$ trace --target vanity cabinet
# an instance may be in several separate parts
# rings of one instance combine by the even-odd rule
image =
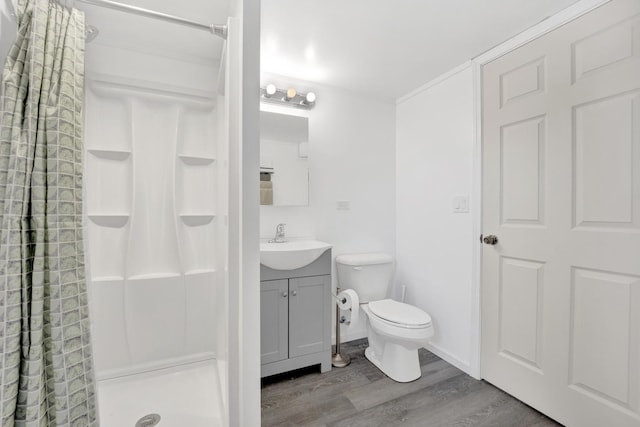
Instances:
[[[327,250],[322,256],[308,266],[294,270],[273,270],[261,264],[261,373],[262,377],[313,365],[320,364],[322,373],[331,369],[331,358],[331,251]]]

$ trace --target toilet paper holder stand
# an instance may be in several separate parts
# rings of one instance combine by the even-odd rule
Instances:
[[[331,295],[337,300],[336,305],[336,334],[335,332],[336,339],[335,352],[332,356],[332,366],[339,368],[347,367],[351,361],[350,356],[341,354],[340,349],[340,326],[343,322],[349,324],[350,322],[346,320],[346,317],[340,315],[340,308],[338,305],[338,301],[344,304],[347,300],[344,298],[340,298],[338,295],[342,289],[338,288],[336,290],[336,294]]]

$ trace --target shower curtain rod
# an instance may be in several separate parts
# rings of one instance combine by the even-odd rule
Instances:
[[[226,40],[227,38],[227,26],[225,25],[206,24],[200,23],[183,18],[139,7],[116,2],[109,0],[77,0],[83,3],[99,6],[152,18],[158,19],[170,22],[187,26],[198,29],[207,31]]]

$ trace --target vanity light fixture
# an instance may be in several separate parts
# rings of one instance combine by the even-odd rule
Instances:
[[[299,92],[294,88],[283,89],[279,89],[273,84],[268,84],[263,88],[261,88],[261,99],[263,102],[289,106],[297,108],[310,109],[314,106],[317,98],[314,92],[303,93]]]

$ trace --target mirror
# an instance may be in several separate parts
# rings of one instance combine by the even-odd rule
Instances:
[[[265,111],[261,111],[260,138],[261,157],[260,162],[260,204],[278,206],[308,206],[309,202],[308,131],[308,118]]]

